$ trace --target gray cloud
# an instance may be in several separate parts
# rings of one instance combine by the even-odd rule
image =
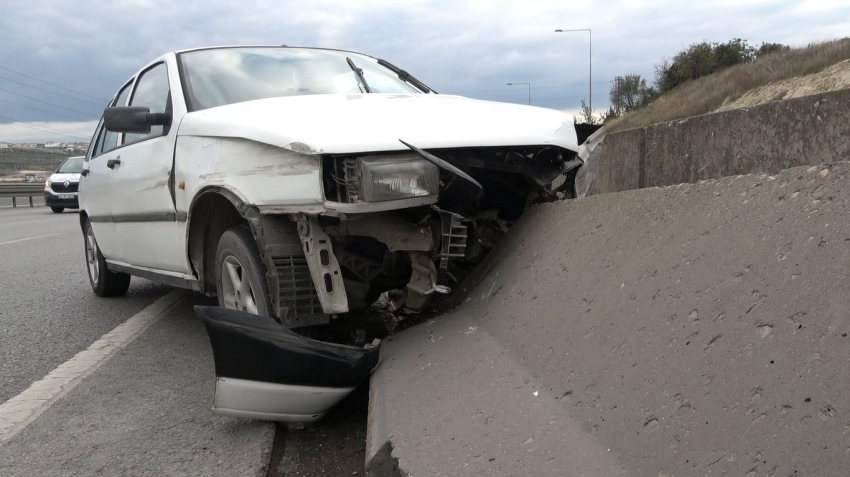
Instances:
[[[350,49],[382,57],[406,69],[442,93],[459,93],[487,100],[526,102],[526,88],[506,86],[508,82],[532,82],[532,104],[543,107],[575,110],[588,91],[588,36],[586,32],[554,33],[555,28],[593,28],[593,107],[604,109],[611,79],[617,74],[638,73],[652,80],[654,65],[695,41],[725,41],[738,36],[755,45],[763,41],[800,45],[845,36],[850,29],[850,6],[842,2],[772,2],[747,0],[707,2],[592,2],[534,1],[346,1],[342,0],[298,1],[122,1],[6,0],[0,22],[0,65],[104,100],[110,97],[129,76],[158,55],[174,49],[221,44],[273,44],[310,45]],[[7,78],[58,93],[67,93],[0,69],[0,88],[51,103],[46,105],[0,90],[0,116],[26,121],[64,121],[72,118],[97,119],[102,106],[34,90],[1,78]],[[68,93],[80,100],[99,101]]]

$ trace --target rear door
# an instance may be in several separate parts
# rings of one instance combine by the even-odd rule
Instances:
[[[113,199],[112,216],[120,246],[120,253],[116,261],[135,268],[163,272],[182,277],[191,273],[185,250],[183,227],[186,218],[176,214],[172,169],[178,122],[185,111],[181,95],[175,100],[173,93],[180,90],[175,65],[164,59],[153,64],[139,74],[128,103],[129,106],[147,106],[152,113],[172,112],[173,121],[169,126],[153,126],[148,134],[123,134],[119,142],[119,161],[111,171],[112,183],[111,195]]]

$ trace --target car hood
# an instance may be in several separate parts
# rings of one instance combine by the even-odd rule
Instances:
[[[289,149],[300,153],[311,154],[406,150],[400,139],[422,149],[496,146],[551,145],[577,151],[578,147],[573,115],[555,110],[529,106],[472,99],[459,96],[436,94],[372,94],[338,95],[324,94],[261,99],[212,108],[187,114],[178,128],[181,136],[239,137]]]
[[[63,182],[67,180],[71,182],[80,182],[80,173],[54,173],[48,178],[52,182]]]

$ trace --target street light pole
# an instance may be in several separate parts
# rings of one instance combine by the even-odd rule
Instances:
[[[556,29],[555,32],[570,32],[587,31],[589,34],[589,99],[589,107],[592,113],[592,34],[591,29]]]
[[[530,105],[530,83],[524,82],[522,83],[507,83],[507,85],[527,85],[528,89],[528,105]]]

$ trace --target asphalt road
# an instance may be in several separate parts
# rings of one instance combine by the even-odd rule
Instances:
[[[48,404],[43,413],[7,441],[0,440],[0,476],[48,475],[363,475],[367,390],[357,391],[324,421],[299,429],[276,426],[271,423],[218,417],[210,413],[215,379],[212,355],[204,327],[194,314],[193,304],[215,304],[215,300],[187,291],[177,303],[134,339],[82,377],[69,391]],[[138,314],[173,295],[173,289],[134,277],[127,295],[108,299],[93,295],[87,277],[78,215],[75,210],[56,215],[44,206],[32,208],[0,209],[0,407],[23,392],[106,335]]]
[[[101,299],[92,293],[86,273],[82,236],[77,212],[55,214],[45,207],[0,210],[0,288],[3,298],[0,305],[0,403],[12,397],[65,361],[169,291],[168,287],[156,285],[146,280],[134,278],[127,295],[118,299]]]

